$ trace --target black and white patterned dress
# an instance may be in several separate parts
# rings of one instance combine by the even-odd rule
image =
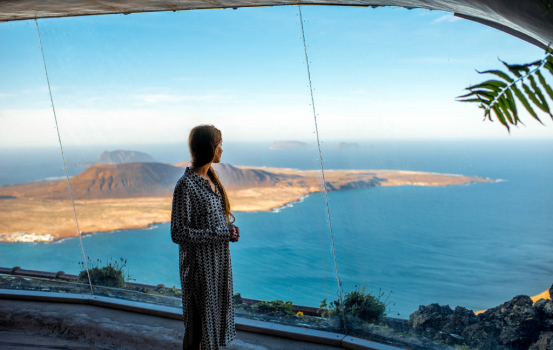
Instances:
[[[202,327],[202,350],[213,350],[229,344],[236,335],[234,318],[232,268],[229,247],[230,233],[224,212],[223,202],[219,189],[213,191],[208,181],[187,167],[184,174],[179,180],[175,187],[172,206],[171,229],[172,240],[179,245],[180,272],[182,291],[183,315],[185,330],[183,349],[189,349],[194,341],[195,327]],[[201,324],[193,322],[194,307],[201,316]]]

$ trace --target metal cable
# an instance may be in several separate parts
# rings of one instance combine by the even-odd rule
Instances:
[[[88,269],[84,247],[82,241],[82,237],[81,232],[79,228],[78,221],[75,208],[74,200],[72,194],[66,163],[60,133],[59,131],[57,118],[54,104],[47,70],[43,48],[40,35],[38,23],[37,19],[35,19],[35,22],[39,41],[43,62],[46,76],[49,93],[58,137],[60,147],[66,175],[67,183],[71,200],[76,226],[80,241],[84,262],[88,277],[91,293],[93,296],[93,291],[90,276]]]
[[[325,175],[322,154],[321,150],[317,120],[317,116],[314,102],[313,91],[308,58],[307,49],[304,31],[303,21],[300,4],[298,6],[299,14],[305,59],[310,92],[312,109],[313,113],[317,143],[323,183],[323,188],[326,205],[328,221],[332,244],[331,247],[334,260],[336,276],[338,284],[338,294],[343,316],[345,333],[347,334],[346,319],[342,295],[341,285],[342,285],[339,275],[338,266],[335,249],[333,229],[332,226],[332,220],[330,214],[329,202],[328,198],[327,183],[325,179]]]

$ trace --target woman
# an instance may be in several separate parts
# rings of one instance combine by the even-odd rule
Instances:
[[[184,325],[185,329],[183,350],[210,350],[225,346],[236,336],[234,318],[232,269],[228,241],[237,242],[240,236],[238,228],[232,224],[234,217],[231,213],[229,201],[225,190],[211,164],[220,162],[222,151],[222,133],[212,125],[200,125],[191,130],[188,143],[191,156],[191,167],[187,167],[184,174],[178,181],[174,191],[171,222],[171,235],[173,242],[179,244],[179,253]]]

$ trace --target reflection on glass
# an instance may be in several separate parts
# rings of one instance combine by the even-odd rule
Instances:
[[[217,11],[93,17],[76,19],[41,20],[42,37],[52,85],[60,87],[54,95],[79,225],[84,234],[83,241],[94,294],[111,297],[181,307],[178,246],[171,241],[169,226],[174,185],[190,163],[186,141],[191,127],[208,122],[223,130],[223,162],[214,166],[227,190],[241,235],[239,243],[231,243],[236,316],[337,331],[340,324],[316,316],[322,300],[335,295],[336,281],[321,187],[321,176],[303,60],[303,53],[296,8],[274,9],[280,16],[268,22],[258,22],[255,16],[266,15],[267,9],[255,9],[237,12]],[[225,23],[225,33],[198,31],[208,23]],[[147,28],[152,20],[160,24],[153,33]],[[264,63],[276,55],[279,61],[269,65]],[[168,29],[180,34],[174,37],[167,35]],[[222,59],[228,49],[236,53]],[[273,37],[272,44],[266,43],[266,37]],[[258,33],[252,43],[251,32]]]
[[[536,297],[516,299],[530,308],[535,300],[549,297],[551,250],[551,188],[550,136],[541,129],[515,129],[509,139],[496,125],[475,123],[473,106],[460,106],[452,99],[470,82],[472,69],[493,67],[501,45],[491,52],[475,43],[460,45],[483,30],[478,24],[451,20],[451,15],[394,9],[302,8],[323,159],[318,155],[297,7],[248,9],[145,14],[43,20],[43,39],[75,203],[95,295],[181,307],[177,246],[171,242],[169,231],[172,190],[189,162],[186,139],[193,125],[212,123],[223,131],[224,144],[223,163],[215,167],[227,189],[242,237],[239,243],[231,244],[236,316],[339,332],[407,347],[424,348],[454,345],[476,347],[465,326],[431,325],[439,314],[445,320],[463,316],[470,325],[489,319],[491,312],[477,316],[474,312],[493,308],[521,293]],[[0,266],[72,274],[65,281],[27,276],[2,276],[2,288],[84,293],[85,272],[54,127],[44,86],[40,55],[23,55],[14,41],[13,49],[0,53],[10,64],[0,66],[7,82],[1,86],[2,109],[0,186],[0,195],[2,236],[23,231],[37,234],[23,237],[31,241],[44,236],[49,243],[0,243]],[[494,43],[507,42],[520,50],[505,52],[504,60],[525,62],[533,49],[490,29],[485,29]],[[5,37],[20,36],[36,49],[36,32],[25,21],[0,28]],[[327,214],[319,162],[323,162],[329,195],[330,219]],[[343,297],[339,303],[334,258],[339,266]],[[337,256],[332,255],[328,218],[333,225]],[[547,141],[532,142],[515,139],[524,132]],[[536,313],[546,308],[543,301],[533,306]],[[522,334],[522,329],[509,329],[510,334]],[[507,317],[500,307],[498,320]],[[502,309],[514,310],[513,301]]]
[[[84,283],[80,283],[76,281],[68,281],[57,279],[53,279],[33,277],[18,276],[0,275],[0,288],[3,289],[27,291],[52,292],[53,293],[69,293],[90,295],[90,286],[88,282]]]
[[[553,186],[545,184],[545,174],[552,170],[542,151],[552,149],[551,136],[546,136],[548,141],[520,141],[518,137],[544,138],[544,129],[530,127],[508,134],[495,123],[481,123],[473,118],[481,115],[480,111],[453,101],[462,88],[481,78],[473,70],[498,66],[496,55],[514,55],[510,50],[500,46],[491,54],[477,44],[458,45],[471,33],[484,29],[474,24],[452,21],[448,14],[392,9],[365,11],[308,7],[302,9],[324,162],[328,181],[331,218],[336,239],[336,250],[344,294],[344,303],[333,303],[332,312],[345,310],[347,334],[409,347],[462,346],[481,348],[530,346],[547,327],[538,319],[545,301],[531,305],[540,298],[547,298],[552,275],[544,272],[551,262],[550,216],[543,211],[543,205],[551,205]],[[517,54],[516,61],[526,62],[542,55],[538,50],[490,29],[486,32],[511,46],[527,50],[525,55]],[[529,334],[521,328],[500,326],[511,312],[518,321],[524,319],[523,309],[533,314]],[[336,20],[331,23],[324,21],[332,14]]]
[[[34,22],[24,21],[0,26],[4,47],[1,56],[0,74],[3,78],[0,93],[1,104],[0,151],[0,265],[4,273],[12,273],[17,266],[22,270],[53,272],[54,276],[59,272],[74,274],[79,272],[79,262],[84,261],[79,240],[65,240],[78,234],[58,139],[55,121],[53,116]],[[38,279],[34,283],[37,290],[48,290],[49,281]],[[22,282],[18,284],[3,284],[4,288],[25,288],[30,286]],[[23,280],[17,276],[16,281]]]

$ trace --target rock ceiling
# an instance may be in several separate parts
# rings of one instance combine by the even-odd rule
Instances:
[[[22,20],[26,19],[60,17],[92,15],[163,11],[173,11],[224,8],[295,5],[372,6],[397,6],[409,8],[418,8],[438,10],[454,13],[459,17],[472,20],[506,32],[543,48],[553,41],[553,11],[547,14],[541,0],[359,0],[309,0],[305,1],[289,0],[189,0],[119,0],[113,1],[91,0],[0,0],[0,21]]]

